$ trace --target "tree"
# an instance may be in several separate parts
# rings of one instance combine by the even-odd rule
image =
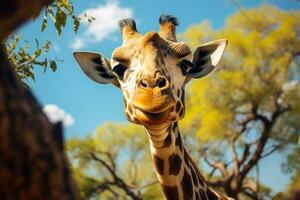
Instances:
[[[300,83],[299,78],[300,32],[300,11],[283,11],[269,5],[263,5],[258,8],[246,10],[243,9],[228,18],[225,27],[219,30],[213,30],[207,22],[189,28],[183,35],[187,42],[195,46],[205,41],[217,38],[227,38],[229,43],[226,53],[220,68],[214,75],[199,81],[192,82],[189,87],[187,101],[187,114],[182,123],[184,127],[184,132],[189,133],[194,132],[202,141],[202,148],[198,148],[198,152],[205,157],[205,161],[212,170],[209,174],[209,181],[212,186],[220,187],[230,196],[238,199],[244,196],[251,199],[263,199],[262,188],[259,182],[259,161],[277,152],[288,154],[294,151],[297,145],[300,125]],[[248,172],[256,170],[257,177],[251,177]]]
[[[63,153],[62,128],[60,123],[55,125],[51,124],[47,118],[43,113],[38,103],[30,91],[24,88],[19,79],[17,78],[12,65],[9,61],[7,53],[4,46],[4,42],[8,35],[30,18],[38,13],[49,1],[43,0],[35,1],[29,0],[25,2],[22,0],[11,0],[9,1],[1,1],[0,6],[0,40],[1,44],[0,51],[0,128],[0,194],[0,199],[79,199],[78,193],[70,175],[70,172]]]
[[[299,198],[298,186],[299,168],[297,144],[300,125],[300,103],[299,60],[300,50],[299,25],[300,11],[294,11],[285,12],[269,5],[264,5],[258,8],[246,10],[241,10],[228,18],[225,27],[219,30],[213,30],[207,22],[191,27],[182,35],[194,48],[203,42],[219,38],[228,38],[229,44],[223,62],[215,74],[199,81],[191,82],[188,87],[186,104],[187,112],[185,117],[181,123],[184,140],[197,162],[204,170],[211,169],[207,174],[208,181],[211,185],[224,191],[230,196],[240,199],[259,199],[272,198],[271,188],[260,183],[260,161],[273,154],[280,153],[287,156],[289,165],[284,167],[294,174],[289,191],[295,196],[286,198],[295,199]],[[68,142],[68,153],[76,179],[80,186],[83,197],[87,199],[160,199],[160,191],[155,183],[154,172],[147,172],[152,168],[144,131],[132,125],[104,124],[96,130],[95,135],[82,139],[73,139]],[[256,171],[256,176],[250,176],[251,171]],[[207,163],[205,168],[203,162]],[[278,198],[284,199],[282,195]]]
[[[11,35],[10,37],[6,36],[5,43],[6,43],[5,47],[7,52],[9,61],[13,65],[16,72],[17,77],[22,80],[25,85],[28,78],[35,80],[34,72],[34,68],[38,67],[42,67],[45,73],[48,67],[54,72],[56,71],[57,67],[57,61],[62,61],[57,58],[52,59],[45,56],[49,51],[51,46],[51,42],[47,40],[42,46],[37,38],[34,40],[36,48],[32,53],[29,52],[30,42],[26,40],[24,44],[20,44],[20,40],[21,36],[17,35]],[[75,14],[73,3],[68,0],[54,0],[42,10],[38,13],[34,13],[33,18],[36,19],[43,11],[43,19],[41,27],[41,32],[44,32],[48,26],[48,18],[50,18],[56,30],[58,37],[60,37],[63,28],[66,26],[68,19],[73,22],[73,29],[75,33],[79,30],[80,22],[83,20],[87,20],[90,24],[94,19],[93,17],[86,14],[81,16]]]
[[[68,156],[73,168],[75,179],[80,186],[81,194],[84,199],[132,199],[136,200],[161,198],[155,174],[151,166],[151,159],[147,139],[143,129],[141,127],[131,124],[117,124],[107,123],[98,127],[93,136],[87,136],[82,139],[76,139],[74,138],[67,142],[67,148]]]

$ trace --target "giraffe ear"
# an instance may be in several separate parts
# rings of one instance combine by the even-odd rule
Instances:
[[[207,43],[206,43],[196,48],[196,49],[193,55],[193,66],[188,72],[187,76],[191,78],[200,78],[207,75],[208,74],[214,69],[220,60],[227,44],[227,40],[225,39],[219,39],[221,40],[217,40]]]
[[[73,52],[73,55],[80,66],[83,72],[91,79],[96,82],[104,84],[111,83],[112,83],[117,86],[119,85],[119,84],[116,78],[112,72],[111,69],[109,60],[105,58],[102,54],[90,52]]]

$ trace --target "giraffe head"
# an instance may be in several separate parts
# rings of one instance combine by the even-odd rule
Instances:
[[[135,21],[131,19],[123,19],[119,23],[123,39],[123,44],[114,50],[111,56],[111,60],[106,59],[102,54],[89,52],[74,52],[74,56],[82,69],[87,76],[98,83],[112,83],[122,91],[124,99],[124,103],[125,115],[129,121],[146,126],[171,123],[180,119],[184,116],[185,109],[184,102],[184,85],[193,78],[200,78],[210,73],[215,67],[219,61],[227,44],[227,40],[222,39],[204,44],[195,49],[194,54],[185,42],[177,42],[176,37],[175,30],[178,23],[175,17],[168,15],[164,15],[159,18],[160,28],[159,32],[147,32],[144,36],[137,31]]]

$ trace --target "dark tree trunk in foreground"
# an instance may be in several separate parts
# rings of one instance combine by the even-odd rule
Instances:
[[[0,3],[0,40],[1,44],[0,55],[0,200],[15,199],[51,199],[55,200],[66,199],[79,199],[79,195],[73,182],[71,176],[62,148],[62,128],[60,124],[52,125],[43,113],[38,103],[30,91],[26,90],[21,82],[16,77],[12,67],[8,60],[4,48],[3,42],[12,31],[34,15],[38,14],[44,5],[50,1],[44,0],[2,0]]]

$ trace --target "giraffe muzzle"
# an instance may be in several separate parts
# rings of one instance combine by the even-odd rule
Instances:
[[[157,113],[152,113],[144,111],[140,109],[136,108],[135,110],[135,114],[139,121],[144,124],[148,125],[152,125],[159,124],[166,122],[168,120],[171,110],[170,108],[164,111]]]
[[[175,106],[175,100],[170,90],[168,91],[163,91],[156,87],[157,88],[149,89],[145,89],[137,90],[136,94],[134,95],[132,103],[134,110],[136,116],[139,121],[144,124],[159,124],[164,122],[168,120],[170,116],[171,111]]]

